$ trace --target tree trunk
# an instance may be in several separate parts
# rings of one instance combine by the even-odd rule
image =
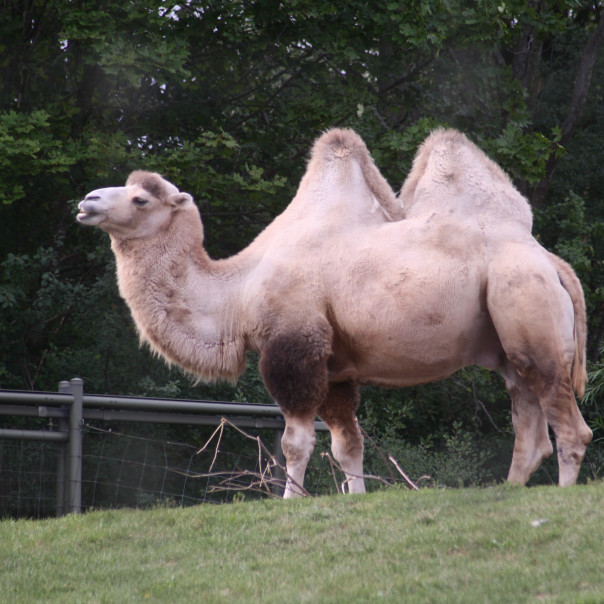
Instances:
[[[595,63],[598,53],[604,41],[604,19],[600,17],[598,24],[593,34],[584,47],[573,88],[572,96],[566,117],[561,128],[561,137],[560,144],[564,146],[570,141],[581,119],[585,106]],[[545,177],[537,185],[531,197],[531,203],[534,208],[540,207],[544,202],[556,168],[558,160],[553,150],[547,160]]]

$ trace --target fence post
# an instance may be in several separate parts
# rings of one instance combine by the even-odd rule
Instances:
[[[69,466],[69,512],[74,513],[81,513],[81,508],[82,461],[82,438],[83,416],[83,381],[79,378],[73,378],[70,383],[73,400],[70,413]]]
[[[56,516],[63,516],[68,512],[67,506],[69,497],[67,468],[69,467],[69,447],[68,442],[60,443],[57,467]],[[70,425],[68,419],[61,417],[58,421],[58,429],[62,432],[69,433]],[[60,381],[58,391],[58,393],[71,394],[71,389],[69,381]],[[67,404],[61,408],[68,409]]]

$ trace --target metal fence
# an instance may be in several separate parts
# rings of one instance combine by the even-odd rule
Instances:
[[[128,397],[84,394],[84,382],[78,378],[59,383],[59,393],[12,391],[0,391],[0,415],[45,418],[52,420],[53,429],[43,430],[0,429],[0,439],[33,440],[58,443],[60,447],[57,466],[56,508],[58,516],[70,513],[79,513],[82,509],[82,456],[83,428],[87,420],[183,424],[192,425],[219,425],[224,417],[237,427],[275,430],[274,453],[278,460],[283,460],[280,442],[285,424],[279,408],[275,405]],[[316,430],[328,430],[324,422],[315,422]]]

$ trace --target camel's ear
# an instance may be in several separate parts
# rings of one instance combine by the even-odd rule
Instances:
[[[169,201],[173,206],[177,207],[181,207],[188,202],[192,202],[194,200],[190,194],[183,192],[178,193],[174,194],[169,197]]]

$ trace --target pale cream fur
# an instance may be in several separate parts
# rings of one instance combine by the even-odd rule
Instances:
[[[427,139],[401,192],[402,205],[378,171],[359,137],[350,131],[336,130],[324,134],[317,142],[294,201],[245,250],[227,260],[211,260],[203,248],[203,227],[193,199],[153,173],[134,172],[125,186],[92,191],[80,205],[80,222],[97,225],[109,233],[117,262],[120,291],[130,307],[142,339],[169,362],[176,363],[203,379],[235,379],[244,368],[246,350],[260,351],[270,392],[285,392],[271,371],[282,354],[296,375],[303,375],[305,361],[327,373],[316,383],[317,400],[278,400],[288,423],[284,443],[289,470],[299,485],[314,442],[311,419],[317,412],[331,420],[333,445],[348,476],[351,492],[365,490],[359,475],[363,447],[350,422],[357,404],[341,395],[342,410],[330,417],[327,406],[338,397],[324,390],[344,383],[404,386],[442,379],[463,366],[475,364],[502,371],[512,398],[516,442],[509,480],[523,483],[551,451],[546,422],[552,426],[557,438],[561,485],[574,483],[591,433],[579,413],[571,389],[571,369],[584,361],[584,330],[575,326],[585,319],[582,291],[571,268],[545,251],[531,235],[532,218],[529,206],[502,171],[460,133],[440,130]],[[300,386],[309,392],[314,378],[309,374]],[[285,496],[297,494],[290,481]],[[579,391],[583,377],[573,380]]]

